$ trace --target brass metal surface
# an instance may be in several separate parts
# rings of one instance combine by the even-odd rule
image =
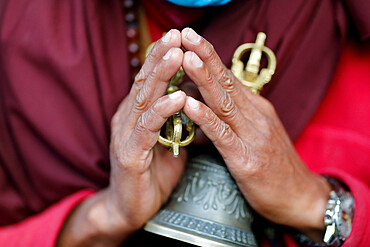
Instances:
[[[171,196],[166,206],[159,211],[145,226],[145,230],[164,236],[172,238],[199,246],[247,246],[252,247],[257,246],[256,240],[251,230],[251,224],[253,220],[252,214],[246,201],[237,186],[235,182],[222,161],[207,155],[200,155],[190,160],[186,167],[184,174],[179,184]]]
[[[250,88],[253,93],[259,94],[264,85],[270,81],[272,76],[275,72],[276,66],[276,58],[274,54],[268,47],[264,46],[266,38],[266,34],[261,32],[257,34],[256,43],[246,43],[239,46],[236,50],[233,57],[231,70],[236,77],[246,86]],[[263,53],[266,57],[268,62],[267,68],[260,69],[260,63]],[[242,57],[248,52],[250,52],[250,56],[246,66],[243,62]]]
[[[178,157],[179,153],[179,148],[189,145],[194,139],[195,135],[195,128],[193,123],[181,110],[172,116],[166,121],[165,128],[165,137],[160,135],[158,139],[159,143],[169,148],[169,150],[173,152],[174,157]],[[179,70],[171,79],[169,85],[167,89],[166,94],[170,94],[175,92],[179,90],[179,86],[182,82],[185,74],[183,69],[181,66]],[[148,55],[154,46],[154,42],[147,47],[146,55]],[[183,135],[183,125],[185,125],[185,128],[188,133],[184,140],[181,140]]]
[[[200,155],[192,158],[187,164],[182,178],[166,205],[145,225],[144,229],[150,232],[196,245],[210,247],[240,246],[249,247],[256,247],[257,243],[251,228],[253,218],[249,206],[226,167],[221,157],[217,159],[214,153],[213,156],[205,155]],[[244,44],[238,47],[234,54],[231,70],[239,80],[253,92],[258,94],[264,85],[270,81],[276,67],[276,59],[274,53],[268,48],[264,46],[266,37],[265,33],[258,33],[256,43]],[[159,136],[159,143],[171,148],[175,156],[178,155],[178,148],[185,142],[184,146],[190,143],[194,137],[194,124],[180,111],[172,116],[166,123],[165,138]],[[183,75],[181,69],[171,82],[168,88],[168,94],[177,90]],[[189,135],[184,141],[180,140],[182,133],[182,126],[184,122]],[[264,54],[268,60],[267,68],[260,69],[261,60]],[[242,59],[250,51],[250,56],[247,64],[242,63]]]

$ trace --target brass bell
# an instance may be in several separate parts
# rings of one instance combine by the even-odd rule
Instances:
[[[244,198],[227,169],[221,161],[211,156],[200,155],[190,160],[187,164],[185,172],[180,182],[166,206],[159,211],[152,219],[148,221],[144,228],[147,231],[186,242],[194,245],[203,246],[257,246],[256,240],[251,230],[251,226],[253,219],[247,204]]]
[[[242,246],[255,247],[257,243],[251,229],[253,218],[248,205],[222,160],[215,155],[206,155],[202,154],[194,157],[187,163],[183,177],[167,203],[144,227],[146,231],[200,246],[218,247],[225,246]],[[272,51],[264,46],[266,35],[259,32],[256,43],[250,44],[244,44],[237,48],[233,58],[233,65],[231,70],[240,81],[257,94],[269,80],[274,73],[276,65],[276,60]],[[259,73],[260,61],[263,53],[267,55],[268,66]],[[250,58],[246,66],[240,59],[249,49],[251,53]],[[174,131],[166,129],[166,138],[172,141],[179,138],[172,136]],[[166,127],[174,128],[176,123],[171,121]],[[178,115],[172,118],[182,118]]]

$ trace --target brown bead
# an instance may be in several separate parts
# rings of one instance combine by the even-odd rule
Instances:
[[[132,23],[136,21],[136,16],[133,11],[130,11],[126,13],[125,18],[128,23]]]
[[[139,49],[140,51],[139,42],[139,33],[137,20],[136,11],[137,4],[135,4],[135,0],[123,0],[123,9],[125,15],[126,27],[126,34],[128,41],[127,48],[129,52],[130,67],[129,72],[130,70],[130,77],[133,81],[136,75],[139,71],[141,66],[141,62],[139,58]]]
[[[130,64],[133,68],[141,66],[140,65],[140,59],[137,57],[133,57],[132,59],[131,57]]]
[[[134,1],[132,0],[127,0],[123,1],[123,6],[126,8],[132,8],[134,5]]]
[[[139,50],[139,45],[136,43],[131,43],[128,45],[128,49],[130,53],[137,53]]]
[[[137,28],[135,27],[128,27],[126,31],[126,34],[128,38],[137,40],[139,33]]]

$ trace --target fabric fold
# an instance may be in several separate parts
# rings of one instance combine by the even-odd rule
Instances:
[[[22,246],[33,247],[54,247],[63,225],[69,214],[81,201],[94,194],[94,191],[90,190],[82,190],[67,197],[60,202],[56,203],[40,214],[33,216],[20,223],[15,224],[4,227],[0,227],[0,241],[1,245],[6,244],[7,247],[18,247]]]

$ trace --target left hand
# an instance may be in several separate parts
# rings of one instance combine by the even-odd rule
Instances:
[[[182,44],[187,51],[184,56],[183,67],[186,73],[197,86],[207,105],[189,97],[183,109],[186,115],[196,123],[216,147],[222,156],[228,168],[250,205],[262,216],[275,223],[293,227],[304,232],[324,229],[324,213],[329,194],[330,188],[325,179],[309,171],[295,150],[271,103],[262,97],[254,94],[246,87],[242,85],[222,63],[213,47],[210,43],[187,27],[181,32]]]

